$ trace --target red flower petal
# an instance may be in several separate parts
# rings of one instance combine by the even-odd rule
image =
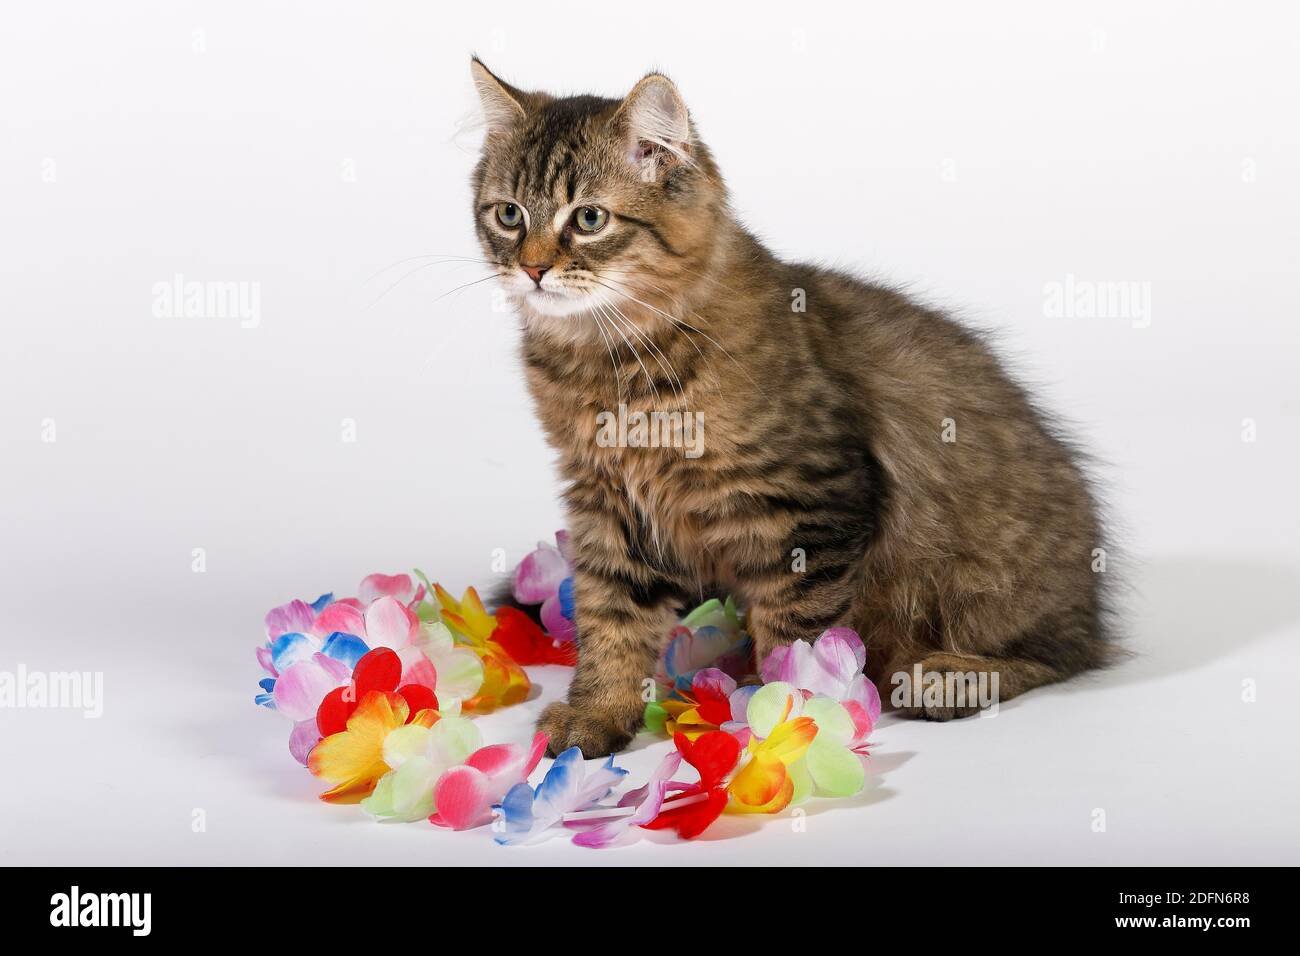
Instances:
[[[396,692],[407,701],[409,708],[407,723],[421,710],[430,709],[436,710],[439,706],[435,693],[425,685],[412,683],[402,686]]]
[[[676,746],[686,761],[698,771],[701,777],[700,788],[710,790],[720,786],[724,778],[737,764],[740,754],[740,744],[733,735],[720,731],[712,731],[700,736],[693,743],[679,732],[674,737]]]
[[[317,726],[323,738],[345,731],[347,719],[356,708],[356,699],[349,700],[351,687],[338,687],[328,693],[319,705],[316,717]]]
[[[705,800],[680,807],[671,807],[661,812],[654,820],[642,825],[645,829],[674,829],[683,839],[690,839],[700,834],[720,816],[728,803],[728,795],[725,789],[717,788],[709,791]]]
[[[396,689],[401,677],[402,668],[401,661],[397,653],[387,647],[378,647],[368,652],[359,659],[353,673],[354,698],[359,701],[372,691],[392,692]]]
[[[490,638],[502,647],[511,658],[520,665],[555,664],[574,666],[577,661],[576,646],[575,642],[556,642],[545,634],[539,626],[526,614],[516,608],[505,606],[496,611],[497,625]]]

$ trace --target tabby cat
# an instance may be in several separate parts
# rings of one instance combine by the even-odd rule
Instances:
[[[1096,505],[1073,452],[973,332],[889,289],[822,266],[781,262],[735,219],[721,175],[672,81],[652,72],[622,100],[526,92],[502,82],[475,58],[471,68],[486,122],[485,146],[472,178],[476,234],[523,321],[522,355],[538,415],[559,458],[575,564],[579,660],[566,702],[553,703],[539,719],[553,753],[576,745],[590,758],[627,745],[644,710],[643,690],[676,613],[708,593],[734,593],[746,609],[757,654],[841,624],[857,629],[868,646],[867,671],[889,701],[894,683],[917,672],[997,675],[1000,700],[1107,662],[1094,550],[1102,546]],[[902,710],[937,721],[971,714],[981,703],[923,700],[904,697]],[[662,426],[648,440],[643,415]]]

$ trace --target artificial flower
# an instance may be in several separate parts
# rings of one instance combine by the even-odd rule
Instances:
[[[763,662],[761,672],[765,684],[780,681],[802,690],[805,697],[823,695],[840,703],[849,714],[854,726],[853,733],[847,744],[855,752],[865,754],[868,737],[881,712],[881,702],[876,686],[863,673],[866,660],[865,646],[856,632],[848,628],[833,628],[824,632],[811,645],[802,639],[774,649]]]
[[[682,755],[678,750],[665,755],[645,786],[627,793],[617,804],[618,809],[632,808],[630,813],[620,816],[578,833],[571,839],[574,844],[590,848],[602,848],[610,846],[633,827],[648,824],[659,816],[669,789],[685,787],[670,780],[682,761]]]
[[[526,781],[539,762],[546,749],[547,737],[538,732],[528,748],[515,744],[499,744],[483,747],[468,756],[462,765],[453,767],[442,773],[434,788],[434,803],[437,810],[429,818],[431,823],[457,830],[469,829],[491,821],[492,807],[501,803],[511,788]]]
[[[744,762],[728,787],[737,812],[776,813],[788,806],[795,798],[800,771],[791,772],[790,768],[803,758],[818,733],[818,728],[812,717],[788,717],[795,699],[791,696],[787,700],[786,715],[763,739],[752,737],[747,746]]]
[[[576,636],[573,602],[573,568],[569,553],[568,533],[560,530],[556,535],[556,547],[540,542],[537,549],[525,556],[515,570],[512,583],[513,596],[522,604],[539,605],[542,624],[548,636],[559,642],[572,642]]]
[[[410,715],[425,710],[438,708],[436,673],[427,659],[408,668],[397,652],[385,647],[378,647],[363,656],[356,666],[347,685],[337,687],[324,695],[316,711],[316,721],[322,738],[342,732],[362,701],[372,692],[395,693],[404,698]]]
[[[341,613],[354,610],[348,604],[333,601],[332,594],[325,594],[311,604],[296,600],[273,610],[266,616],[267,644],[257,650],[258,661],[271,676],[259,681],[262,691],[255,699],[257,703],[277,711],[294,722],[289,741],[290,752],[299,763],[305,764],[307,755],[319,737],[315,730],[315,713],[322,699],[333,690],[347,683],[356,663],[369,649],[360,637],[334,629]]]
[[[473,587],[467,588],[459,602],[440,585],[434,584],[433,590],[440,608],[441,620],[460,638],[462,643],[479,656],[484,668],[483,686],[476,696],[465,702],[466,709],[484,711],[500,706],[522,702],[527,697],[531,684],[525,672],[492,637],[497,627],[497,619],[485,609],[477,592]]]
[[[361,802],[362,809],[377,818],[410,822],[427,817],[436,810],[435,785],[444,772],[462,763],[482,745],[481,733],[474,722],[464,717],[443,716],[430,726],[419,723],[409,723],[391,730],[384,739],[382,753],[384,763],[391,769],[379,779],[372,793]]]
[[[825,796],[847,796],[859,792],[865,784],[865,769],[859,756],[856,725],[848,709],[824,693],[805,698],[806,692],[786,683],[778,681],[763,686],[750,698],[746,715],[750,731],[759,740],[771,739],[779,727],[795,718],[811,720],[816,728],[815,737],[799,756],[806,756],[806,761],[793,769],[791,779],[796,783],[806,780],[808,784],[803,790]],[[795,762],[789,759],[787,768]]]
[[[410,605],[423,591],[422,586],[418,592],[410,576],[406,574],[388,575],[375,573],[368,576],[362,581],[358,589],[358,598],[363,605],[369,605],[380,597],[391,596],[404,605]]]
[[[674,737],[675,746],[685,761],[697,770],[700,779],[694,786],[685,788],[678,798],[664,805],[658,815],[641,825],[647,829],[673,829],[684,839],[694,838],[709,827],[721,814],[728,804],[728,777],[736,767],[741,753],[740,744],[733,735],[720,731],[711,731],[693,740],[680,733]]]
[[[429,708],[412,715],[405,699],[397,694],[378,691],[368,693],[348,718],[345,730],[325,737],[312,749],[308,759],[308,770],[332,786],[320,796],[323,801],[337,801],[359,798],[371,792],[380,778],[391,769],[384,758],[384,743],[389,733],[409,721],[431,727],[439,718],[438,712]]]
[[[695,671],[689,689],[678,690],[678,697],[648,702],[645,709],[644,722],[647,729],[653,732],[666,732],[670,737],[681,731],[692,740],[708,732],[721,729],[739,735],[741,744],[747,743],[746,707],[750,689],[741,690],[731,676],[716,668],[709,667]],[[733,708],[733,700],[737,701],[737,707]]]
[[[440,620],[422,622],[414,648],[426,657],[435,670],[440,709],[444,713],[459,713],[464,700],[475,697],[484,683],[484,666],[478,655],[468,648],[457,645],[451,632]],[[398,655],[409,654],[411,649],[403,649]]]
[[[564,815],[589,809],[610,793],[613,787],[627,774],[626,770],[614,766],[612,754],[598,769],[588,773],[579,747],[570,747],[556,758],[535,791],[525,783],[517,784],[508,791],[500,806],[502,832],[494,838],[499,844],[512,845],[534,842],[546,836],[563,821]]]
[[[689,691],[695,672],[707,667],[714,667],[737,679],[745,676],[752,668],[751,640],[744,632],[733,601],[729,597],[725,603],[716,599],[704,603],[689,614],[672,631],[660,657],[656,675],[661,698],[680,698],[683,691]]]
[[[555,664],[573,667],[577,662],[577,649],[574,640],[564,641],[550,637],[525,613],[513,607],[505,606],[496,611],[497,628],[493,631],[492,640],[512,659],[519,665]]]

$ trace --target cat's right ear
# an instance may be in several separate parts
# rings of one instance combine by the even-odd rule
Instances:
[[[488,135],[506,131],[527,113],[524,105],[527,95],[505,83],[493,74],[476,56],[471,61],[471,72],[480,101],[485,125]]]

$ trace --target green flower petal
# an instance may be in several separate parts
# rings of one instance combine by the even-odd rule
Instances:
[[[386,735],[383,744],[383,760],[391,768],[396,769],[411,759],[429,755],[430,729],[418,724],[407,724],[395,728]]]
[[[646,704],[643,719],[645,729],[653,733],[660,734],[665,733],[665,726],[669,715],[659,702],[653,701]]]
[[[778,681],[766,684],[751,696],[747,708],[746,719],[754,734],[765,739],[782,719],[788,701],[793,699],[793,706],[786,720],[800,715],[803,698],[798,689],[787,683]]]
[[[815,792],[815,784],[807,765],[807,757],[805,756],[787,767],[787,772],[793,781],[793,792],[790,805],[795,806],[806,801]]]
[[[412,757],[400,767],[381,778],[372,794],[361,802],[362,809],[380,819],[392,819],[407,822],[414,822],[429,816],[436,810],[432,789],[442,770],[426,757]]]
[[[839,702],[825,695],[818,695],[804,702],[802,715],[813,718],[818,727],[818,740],[828,739],[840,745],[847,744],[855,735],[855,728],[851,715]]]
[[[430,728],[431,755],[433,762],[439,765],[439,772],[448,768],[465,762],[469,756],[482,746],[482,737],[481,732],[475,722],[467,718],[459,716],[445,716]]]
[[[841,744],[828,740],[823,740],[820,733],[808,748],[805,759],[819,795],[833,797],[846,797],[860,792],[865,784],[865,769],[861,759]]]

